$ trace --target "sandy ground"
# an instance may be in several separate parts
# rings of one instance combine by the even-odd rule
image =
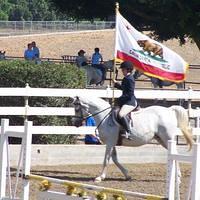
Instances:
[[[66,33],[60,34],[62,33],[55,34],[45,35],[20,36],[12,37],[0,37],[1,50],[6,50],[6,54],[10,56],[22,56],[28,42],[35,41],[40,49],[41,51],[41,57],[61,58],[61,55],[76,55],[79,49],[83,49],[87,52],[86,55],[91,56],[95,47],[99,47],[103,56],[105,60],[113,58],[114,42],[114,30],[107,30],[103,31],[86,32],[72,33]],[[195,44],[194,44],[189,41],[185,44],[187,45],[180,46],[177,40],[170,40],[164,43],[165,45],[179,54],[190,64],[200,64],[200,52]]]
[[[109,165],[108,175],[107,179],[103,182],[98,184],[93,182],[94,178],[100,173],[101,169],[101,165],[76,165],[66,166],[44,167],[37,167],[32,169],[32,173],[34,174],[52,177],[64,180],[69,180],[98,185],[137,192],[160,195],[165,196],[166,178],[166,165],[162,164],[128,164],[124,166],[129,170],[129,173],[133,179],[129,181],[125,181],[124,178],[117,168],[113,165]],[[183,200],[187,191],[190,173],[190,165],[181,165],[182,176],[182,181],[180,189],[181,193],[181,200]],[[31,183],[30,200],[34,200],[38,199],[37,194],[40,182],[32,181]],[[51,190],[62,192],[66,192],[66,187],[53,184]],[[127,197],[128,200],[136,200],[141,198],[131,197]],[[110,195],[108,199],[112,199]],[[21,189],[18,190],[20,193]]]
[[[28,42],[35,41],[40,49],[41,53],[41,57],[56,58],[61,58],[62,55],[77,55],[77,53],[80,49],[84,49],[86,52],[86,56],[91,57],[92,54],[95,47],[99,47],[103,56],[104,60],[112,59],[114,50],[114,30],[105,30],[101,31],[88,32],[68,33],[61,33],[45,35],[41,35],[5,37],[0,37],[0,50],[5,50],[7,56],[23,56],[24,51]],[[190,64],[200,64],[200,52],[195,44],[188,41],[184,46],[180,46],[178,41],[174,39],[164,42],[165,45],[179,54]],[[199,74],[199,70],[190,69],[188,73],[186,81],[191,81],[200,82]],[[144,84],[139,83],[135,86],[144,87],[151,87],[150,83]],[[200,89],[200,85],[188,84],[186,85],[187,89],[190,85],[195,89]],[[141,79],[147,79],[146,77],[142,76]]]

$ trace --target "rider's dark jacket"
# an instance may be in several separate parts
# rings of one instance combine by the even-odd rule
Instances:
[[[117,103],[118,103],[120,107],[124,105],[131,105],[136,106],[137,101],[135,96],[134,94],[135,84],[135,80],[133,76],[133,74],[128,74],[128,75],[124,77],[121,84],[116,82],[114,86],[118,89],[122,90],[122,95],[118,98]]]

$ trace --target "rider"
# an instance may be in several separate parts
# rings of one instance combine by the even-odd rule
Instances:
[[[137,102],[136,98],[134,94],[135,85],[135,81],[132,73],[134,68],[132,62],[128,61],[123,61],[125,62],[121,63],[120,67],[124,76],[124,77],[121,84],[114,80],[114,86],[117,88],[122,90],[122,94],[118,99],[118,103],[120,107],[120,110],[118,115],[121,122],[126,131],[126,137],[130,136],[131,132],[128,120],[126,116],[129,113],[134,110],[137,106]]]
[[[87,53],[82,49],[78,52],[78,56],[76,58],[76,63],[79,68],[84,66],[88,65],[87,60],[87,59],[84,54]]]
[[[97,46],[94,50],[94,54],[93,52],[91,63],[92,61],[92,67],[93,67],[97,69],[101,70],[102,74],[102,83],[106,78],[106,71],[102,63],[103,63],[103,58],[101,54],[100,55],[100,50]]]

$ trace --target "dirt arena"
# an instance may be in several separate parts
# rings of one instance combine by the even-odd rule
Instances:
[[[36,167],[32,169],[32,173],[39,175],[47,176],[64,180],[70,180],[79,182],[92,184],[120,189],[144,193],[160,195],[165,195],[166,179],[166,165],[162,164],[125,164],[126,168],[128,169],[131,176],[133,180],[125,181],[124,178],[117,168],[113,165],[109,166],[107,179],[101,183],[94,183],[93,181],[96,176],[100,173],[101,169],[101,165],[70,165],[66,166],[46,167]],[[181,192],[181,200],[183,200],[186,194],[191,170],[189,165],[181,165],[182,177],[182,181],[180,190]],[[41,182],[33,181],[32,180],[30,190],[30,200],[38,200],[37,195],[38,189]],[[66,187],[53,184],[51,190],[62,192],[66,192]],[[131,197],[127,197],[128,200],[138,200],[142,198]],[[110,195],[108,199],[112,199]],[[21,192],[21,189],[17,191]]]

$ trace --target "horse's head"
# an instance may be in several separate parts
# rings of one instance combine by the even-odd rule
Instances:
[[[73,125],[78,126],[76,127],[82,126],[83,122],[86,118],[87,117],[89,116],[89,107],[86,103],[82,102],[80,98],[78,96],[74,98],[73,97],[73,101],[72,103],[74,107],[75,111],[75,115],[76,116],[72,117],[72,121]]]

